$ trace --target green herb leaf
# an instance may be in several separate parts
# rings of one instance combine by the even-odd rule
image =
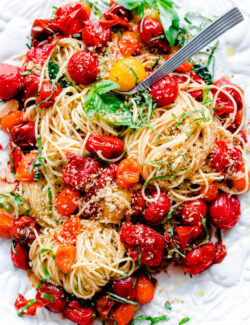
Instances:
[[[59,83],[62,88],[73,87],[73,84],[69,83],[67,80],[66,76],[64,74],[63,76],[59,78],[57,82]]]
[[[36,182],[39,178],[39,170],[40,166],[44,166],[43,161],[42,152],[42,148],[41,137],[38,133],[36,140],[37,140],[38,150],[38,156],[36,160],[34,165],[35,167],[34,181]]]
[[[17,251],[14,245],[14,241],[11,242],[11,247],[14,254],[16,255],[17,253]]]
[[[33,71],[29,70],[27,71],[19,72],[20,75],[23,76],[33,73],[31,72]]]
[[[167,315],[163,315],[158,317],[153,317],[145,315],[141,315],[137,317],[133,320],[136,321],[150,321],[150,325],[152,325],[158,323],[162,321],[166,321],[170,319],[169,318]]]
[[[138,303],[134,301],[126,299],[115,294],[111,292],[106,291],[108,292],[107,293],[109,296],[109,298],[115,301],[128,304],[138,305]]]
[[[164,306],[165,308],[166,309],[171,311],[172,309],[171,303],[168,301],[166,301]]]
[[[176,252],[178,254],[182,257],[185,258],[185,255],[181,252],[175,247],[174,248],[168,251],[168,256],[171,255],[172,255],[172,253]]]
[[[53,297],[49,294],[45,293],[46,294],[43,294],[42,298],[45,299],[46,299],[53,303],[54,301]]]
[[[190,321],[190,318],[188,317],[186,317],[182,319],[179,323],[179,325],[182,325]]]
[[[47,269],[43,263],[41,259],[41,254],[46,253],[46,252],[50,253],[53,259],[55,260],[55,256],[54,252],[50,249],[44,249],[46,248],[42,249],[38,252],[38,254],[39,260],[41,264],[45,274],[45,278],[41,281],[46,282],[48,283],[49,281],[49,277],[50,279],[49,273]]]
[[[141,262],[141,249],[139,246],[138,251],[138,263],[140,266]]]
[[[31,300],[24,306],[19,309],[18,308],[17,314],[20,318],[21,317],[23,316],[23,312],[29,308],[31,306],[37,302],[36,299],[33,299]]]
[[[56,79],[57,76],[59,71],[59,65],[56,63],[52,61],[49,61],[48,66],[48,70],[50,79]]]
[[[52,197],[51,189],[52,188],[48,187],[48,194],[49,204],[49,208],[50,216],[53,216],[53,212]]]
[[[202,105],[208,108],[209,108],[211,104],[213,101],[213,99],[209,97],[210,90],[211,89],[207,88],[203,90],[203,98]]]

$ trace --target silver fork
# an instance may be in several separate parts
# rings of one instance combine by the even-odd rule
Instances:
[[[239,9],[235,7],[223,15],[212,23],[202,31],[190,41],[153,73],[134,88],[130,91],[126,92],[116,91],[114,92],[124,95],[132,95],[138,92],[150,87],[166,76],[177,68],[187,60],[196,54],[201,50],[227,31],[235,26],[244,20],[244,18]]]

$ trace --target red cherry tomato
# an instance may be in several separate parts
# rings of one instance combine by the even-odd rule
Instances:
[[[66,293],[62,287],[58,287],[53,285],[49,283],[44,283],[37,292],[36,295],[36,299],[39,304],[46,304],[46,308],[55,313],[61,313],[63,310],[65,306],[67,301],[67,297]],[[48,299],[47,300],[49,294],[50,299]],[[47,294],[47,298],[46,297]]]
[[[98,75],[99,71],[98,64],[98,60],[91,53],[83,51],[80,51],[76,53],[70,58],[68,65],[68,72],[73,81],[77,83],[82,84],[84,85],[89,84],[95,81]]]
[[[103,169],[99,178],[98,181],[96,188],[98,189],[102,188],[107,184],[112,182],[116,178],[116,174],[118,166],[117,164],[109,164],[108,166]]]
[[[95,313],[92,307],[83,307],[79,301],[77,300],[71,300],[66,306],[63,312],[63,315],[67,318],[76,323],[80,325],[91,325],[94,321],[95,317]]]
[[[138,25],[138,30],[139,36],[141,40],[146,46],[156,48],[164,52],[169,52],[170,48],[169,44],[166,38],[151,40],[157,37],[162,36],[164,37],[164,32],[163,28],[161,24],[158,20],[149,17],[145,17]]]
[[[209,183],[208,188],[206,192],[206,187],[205,185],[201,187],[200,194],[204,195],[203,196],[202,198],[207,202],[212,202],[218,195],[218,189],[219,191],[218,183],[214,182],[210,184]]]
[[[40,81],[40,76],[32,73],[25,76],[24,77],[23,98],[22,96],[22,98],[24,102],[28,99],[34,97],[35,97],[38,92],[39,85]]]
[[[11,217],[5,214],[1,213],[0,216],[0,237],[11,237],[11,232],[10,234],[11,227],[13,220]]]
[[[161,223],[167,215],[170,209],[171,204],[170,201],[165,193],[160,193],[160,195],[156,202],[149,205],[149,206],[146,210],[144,217],[144,220],[148,223],[154,225]],[[156,197],[157,193],[152,194],[152,199]]]
[[[141,191],[139,190],[137,191],[133,191],[131,201],[131,205],[133,216],[137,217],[142,216],[146,208],[146,204],[147,206],[145,199],[144,199]]]
[[[100,136],[90,135],[88,138],[85,146],[88,151],[93,154],[100,157],[106,159],[104,158],[110,159],[120,157],[123,152],[124,148],[124,144],[123,141],[116,137],[108,136]]]
[[[216,252],[216,256],[214,262],[214,264],[218,264],[222,262],[226,256],[227,255],[227,251],[226,246],[221,244],[222,243],[216,243],[215,246]]]
[[[238,221],[241,215],[240,202],[235,196],[231,196],[231,198],[228,194],[224,193],[221,193],[215,200],[212,204],[209,209],[209,213],[211,222],[218,228],[225,229],[229,229],[233,227]]]
[[[65,221],[63,223],[55,233],[55,239],[62,244],[67,245],[75,245],[76,243],[77,237],[79,233],[80,229],[80,220],[79,216],[72,216],[72,217],[65,219]]]
[[[226,100],[228,101],[218,100],[217,99],[214,110],[215,114],[219,116],[223,116],[225,114],[229,114],[234,112],[234,106],[232,102],[233,101]]]
[[[36,64],[43,64],[49,56],[51,54],[56,50],[56,44],[54,43],[50,44],[47,44],[42,46],[36,47],[32,47],[26,54],[26,58],[25,62],[27,63],[31,61]]]
[[[36,144],[35,128],[35,124],[34,122],[30,122],[20,126],[16,126],[12,127],[10,133],[12,141],[17,145],[18,145],[21,147],[34,147]]]
[[[190,72],[190,71],[193,67],[193,65],[188,61],[187,61],[182,64],[176,69],[175,70],[182,73],[186,73]],[[168,60],[176,53],[171,53],[173,54],[169,54],[167,57],[167,61]]]
[[[139,182],[139,177],[141,169],[140,165],[133,159],[132,158],[128,158],[121,161],[118,167],[116,176],[117,178],[117,182],[120,186],[124,187],[128,187],[131,185]]]
[[[35,220],[35,219],[29,216],[23,216],[18,219],[14,220],[13,221],[11,228],[11,236],[14,238],[26,243],[32,244],[33,242],[36,238],[36,233],[40,234],[39,233],[40,227],[36,221]]]
[[[20,70],[21,71],[19,67],[3,63],[0,63],[0,99],[5,100],[9,100],[17,96],[20,90],[22,89],[23,85],[23,78],[20,74]]]
[[[97,175],[100,170],[101,166],[100,162],[93,158],[89,157],[87,157],[75,156],[68,164],[64,170],[63,173],[63,180],[65,184],[77,190],[84,190],[89,181],[96,175]]]
[[[104,28],[98,19],[93,19],[86,23],[82,34],[82,39],[86,46],[105,47],[112,39],[112,33],[110,28]]]
[[[122,6],[117,4],[118,3],[113,3],[110,8],[108,8],[106,12],[104,14],[105,21],[102,20],[101,23],[104,27],[112,27],[118,25],[119,25],[122,27],[127,28],[129,27],[128,18],[128,10],[127,10],[123,7]]]
[[[34,181],[35,171],[34,161],[36,161],[38,154],[35,152],[30,152],[23,157],[18,166],[16,170],[16,180],[20,181],[21,182],[30,182]],[[32,171],[31,169],[31,165],[33,165]]]
[[[190,201],[184,202],[181,213],[181,218],[182,222],[186,225],[191,226],[201,225],[202,219],[206,216],[207,206],[205,202],[200,199],[197,200]]]
[[[112,285],[112,291],[117,295],[130,300],[135,300],[136,292],[136,287],[135,289],[136,281],[135,277],[131,276],[126,278],[125,278],[114,282]]]
[[[65,189],[61,191],[57,199],[57,208],[58,212],[64,216],[69,216],[74,213],[78,206],[78,202],[80,198],[80,196],[79,192],[68,187],[65,188]]]
[[[53,35],[53,32],[50,19],[36,19],[33,24],[31,31],[31,37],[34,39],[41,41],[46,39],[50,36]]]
[[[14,240],[13,243],[13,245],[11,247],[11,258],[13,263],[15,267],[25,270],[29,270],[30,269],[29,265],[28,248],[29,247],[20,244],[20,242]],[[14,249],[13,247],[14,245]]]
[[[27,305],[27,304],[32,302],[32,299],[29,300],[25,299],[25,297],[19,293],[14,305],[17,310],[18,310],[23,307]],[[33,316],[37,315],[36,314],[36,311],[39,306],[37,302],[36,304],[34,301],[34,303],[29,306],[29,307],[22,311],[22,314]]]
[[[95,306],[97,311],[99,315],[102,319],[107,319],[111,310],[111,309],[115,304],[114,300],[109,299],[109,296],[107,295],[101,295],[103,296],[99,296],[96,300],[96,306]]]
[[[52,87],[52,82],[50,81],[44,81],[42,84],[41,88],[37,97],[37,99],[36,104],[41,107],[46,108],[53,106],[57,98],[62,91],[62,87],[57,83],[54,84],[54,87]]]
[[[220,141],[216,142],[212,153],[211,160],[212,167],[214,168],[216,172],[221,172],[229,175],[230,176],[237,173],[240,169],[243,161],[242,155],[238,148],[234,147],[231,143],[223,141]]]
[[[136,285],[136,301],[140,304],[144,304],[148,303],[153,300],[154,295],[155,291],[154,287],[150,279],[145,275],[140,275],[137,280]]]
[[[175,79],[169,76],[166,76],[166,77],[162,79],[154,85],[152,86],[151,91],[151,95],[153,99],[154,100],[155,100],[158,107],[163,107],[168,105],[175,101],[178,95],[178,85]]]
[[[126,249],[132,258],[144,264],[148,266],[157,266],[162,262],[163,251],[165,247],[165,243],[164,239],[161,235],[151,228],[147,226],[141,224],[133,225],[128,222],[122,225],[120,236],[121,238],[121,242],[124,243]]]
[[[183,267],[185,271],[193,275],[196,275],[204,271],[212,265],[214,261],[215,257],[215,245],[210,242],[202,246],[195,249],[188,253],[183,261]]]
[[[19,147],[15,145],[11,140],[10,142],[10,147],[11,151],[10,156],[12,162],[13,168],[13,172],[16,173],[16,171],[24,156],[24,155]],[[11,168],[12,170],[12,167]]]
[[[126,57],[128,57],[136,53],[140,48],[140,44],[136,33],[130,31],[127,31],[123,32],[121,37],[119,38],[118,45],[120,49],[121,54]]]
[[[175,229],[179,238],[182,250],[199,235],[202,231],[202,227],[197,225],[198,226],[189,227],[191,226],[184,226],[176,227]]]
[[[59,31],[62,35],[67,36],[71,36],[74,34],[82,32],[86,21],[89,19],[91,11],[90,5],[86,3],[78,1],[79,2],[69,3],[64,5],[60,7],[55,13],[56,17],[51,23],[53,29]]]

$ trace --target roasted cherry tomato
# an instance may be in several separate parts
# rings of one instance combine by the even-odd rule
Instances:
[[[86,23],[82,34],[82,39],[86,46],[94,46],[98,48],[107,46],[108,42],[112,41],[112,33],[110,28],[104,28],[98,19],[93,19]]]
[[[15,144],[20,146],[21,147],[34,147],[36,144],[35,128],[35,124],[34,122],[30,122],[23,125],[17,126],[12,127],[10,133],[12,140]]]
[[[10,159],[12,163],[12,164],[11,168],[12,172],[16,173],[17,168],[22,160],[24,156],[24,155],[20,148],[17,146],[11,141],[10,142],[10,147],[11,151],[10,155]]]
[[[49,283],[44,283],[39,289],[36,294],[36,299],[38,303],[42,304],[46,304],[46,308],[55,313],[61,313],[63,310],[65,306],[67,301],[67,297],[66,293],[62,287],[58,287],[53,285]]]
[[[4,130],[6,131],[11,130],[12,127],[19,125],[24,123],[24,112],[22,111],[14,111],[16,112],[12,112],[2,118],[2,122],[1,125],[3,129]]]
[[[163,251],[165,247],[165,243],[164,239],[161,235],[151,228],[147,226],[141,224],[133,225],[128,222],[122,225],[120,236],[121,238],[121,242],[124,243],[126,249],[132,258],[148,266],[158,266],[161,262],[163,254]]]
[[[85,157],[77,156],[77,155],[71,160],[70,160],[63,172],[63,180],[65,184],[77,190],[84,190],[86,185],[87,185],[90,180],[99,173],[101,166],[100,162],[93,158],[89,157]]]
[[[56,18],[50,22],[53,28],[53,29],[58,31],[65,36],[71,36],[74,34],[82,32],[86,21],[89,19],[91,13],[91,9],[90,5],[84,2],[77,1],[79,2],[69,3],[59,7],[55,14]]]
[[[211,160],[212,167],[214,168],[216,172],[221,172],[228,175],[229,176],[236,174],[240,169],[242,164],[242,159],[243,161],[242,155],[239,149],[233,146],[231,143],[223,141],[220,141],[216,142],[212,153]]]
[[[0,237],[11,237],[11,232],[10,234],[11,227],[13,220],[10,216],[1,213],[0,216]]]
[[[72,216],[72,217],[65,219],[64,223],[59,228],[55,233],[55,237],[57,241],[64,245],[75,245],[76,243],[77,237],[79,233],[80,229],[80,220],[79,216]]]
[[[121,54],[126,57],[128,57],[136,53],[137,53],[140,48],[140,44],[136,33],[129,31],[125,31],[127,32],[123,32],[121,37],[119,38],[118,45],[120,49]]]
[[[203,94],[204,94],[202,89],[198,90],[191,91],[189,92],[191,96],[197,100],[197,101],[201,102],[203,99]],[[189,74],[191,78],[192,81],[197,83],[200,84],[204,83],[204,80],[194,72],[192,70]]]
[[[217,116],[224,116],[224,114],[228,114],[227,115],[234,112],[234,106],[232,102],[233,101],[227,100],[223,101],[221,100],[217,100],[215,106],[214,111]]]
[[[77,300],[71,300],[66,306],[64,310],[63,311],[63,315],[67,318],[76,323],[80,325],[91,325],[93,322],[95,318],[95,313],[92,307],[86,307],[82,306],[80,302]]]
[[[34,181],[35,169],[34,162],[36,161],[38,154],[34,152],[29,152],[31,153],[26,154],[21,161],[16,170],[16,180],[20,181],[21,182],[30,182]],[[32,164],[33,166],[33,167],[31,166]]]
[[[14,305],[17,310],[18,310],[27,305],[27,304],[32,302],[32,299],[29,300],[25,299],[25,297],[19,293]],[[39,306],[37,305],[39,304],[34,301],[34,303],[32,304],[27,308],[22,311],[21,314],[33,316],[36,315],[36,311]]]
[[[137,59],[133,57],[128,57],[118,61],[118,62],[114,64],[110,71],[109,78],[112,81],[116,83],[120,86],[119,91],[128,91],[135,87],[135,86],[146,78],[146,72],[141,62]]]
[[[190,72],[193,68],[193,65],[188,61],[186,61],[177,68],[175,70],[182,73],[186,73]],[[168,60],[176,53],[171,53],[173,54],[169,54],[167,57],[167,61]]]
[[[195,249],[188,253],[187,254],[183,262],[183,266],[185,271],[193,275],[196,275],[204,271],[212,265],[214,261],[215,257],[215,246],[213,243],[209,242],[209,243],[203,245]]]
[[[154,225],[161,223],[167,215],[170,209],[170,205],[171,205],[170,201],[165,193],[160,193],[159,197],[155,203],[150,204],[148,208],[147,208],[144,216],[144,220],[148,223]],[[155,192],[152,196],[152,200],[153,199],[159,195]]]
[[[136,278],[132,276],[119,280],[115,281],[114,282],[112,285],[112,291],[117,295],[129,300],[135,300],[136,292],[135,286],[136,284]]]
[[[9,100],[17,96],[19,91],[22,89],[23,85],[23,78],[20,74],[20,69],[19,67],[3,63],[0,63],[0,99],[5,100]]]
[[[100,157],[100,158],[105,159],[105,158],[110,159],[116,158],[122,155],[124,149],[124,145],[123,141],[116,137],[110,136],[102,136],[90,135],[88,138],[85,146],[88,151],[93,154]]]
[[[140,182],[139,181],[139,177],[141,169],[141,168],[137,162],[134,159],[128,158],[121,161],[118,167],[116,177],[117,175],[117,181],[120,186],[124,187],[128,187],[132,184]]]
[[[13,263],[15,267],[25,270],[29,270],[30,269],[29,264],[28,247],[24,245],[20,244],[20,242],[15,240],[12,242],[11,251],[11,258]]]
[[[150,279],[145,275],[139,275],[139,276],[136,283],[136,301],[140,304],[144,304],[148,303],[153,300],[154,295],[155,291],[154,287]]]
[[[113,310],[111,314],[113,318],[117,325],[125,325],[129,324],[132,320],[135,314],[137,309],[135,305],[131,304],[122,304],[114,310]]]
[[[39,233],[40,227],[36,221],[35,220],[35,219],[29,216],[23,216],[18,219],[13,220],[13,222],[11,226],[11,236],[14,238],[26,243],[30,244],[34,243],[33,242],[36,238],[36,233]]]
[[[88,84],[93,83],[96,79],[98,75],[99,71],[98,65],[98,61],[95,57],[95,56],[88,52],[82,51],[80,51],[76,53],[70,58],[68,65],[68,72],[73,81],[77,83],[85,85]]]
[[[176,99],[178,95],[178,85],[175,79],[170,76],[166,76],[166,77],[162,79],[151,87],[151,95],[153,99],[154,100],[155,100],[158,107],[163,107],[168,105],[174,102]]]
[[[107,319],[111,310],[111,308],[115,305],[115,301],[110,299],[108,295],[102,295],[97,298],[95,302],[96,302],[96,306],[95,306],[97,311],[99,315],[102,319]]]
[[[212,202],[218,195],[218,189],[219,191],[218,183],[214,182],[208,185],[208,189],[206,191],[206,187],[205,185],[201,187],[200,194],[202,194],[203,197],[201,198],[207,202]]]
[[[160,22],[154,18],[146,17],[138,24],[138,30],[139,36],[142,42],[148,47],[158,48],[160,50],[164,52],[168,52],[170,49],[169,43],[168,42],[164,35],[164,31],[162,26]],[[161,38],[158,37],[163,37]]]
[[[105,21],[102,20],[101,23],[104,27],[112,27],[118,25],[119,25],[122,27],[127,28],[129,27],[128,18],[128,11],[123,7],[122,6],[115,3],[113,3],[110,8],[108,8],[106,12],[104,14]]]
[[[98,182],[96,188],[98,189],[103,188],[106,184],[110,183],[116,179],[116,174],[118,166],[117,164],[109,164],[108,166],[103,169],[99,178],[98,177]]]
[[[34,47],[31,48],[26,54],[26,58],[25,62],[28,63],[31,61],[36,64],[43,64],[49,56],[51,54],[56,50],[56,44],[54,43],[50,43],[52,44],[46,44],[42,46]]]
[[[50,36],[53,35],[52,25],[51,24],[51,20],[49,19],[36,19],[33,24],[31,32],[31,37],[34,39],[41,41],[46,39]]]
[[[131,205],[133,216],[138,217],[144,214],[147,205],[146,201],[143,196],[141,191],[139,190],[137,191],[133,191],[131,199]]]
[[[64,216],[69,216],[74,213],[78,206],[78,202],[80,198],[80,196],[79,192],[70,188],[71,187],[66,187],[65,189],[61,191],[57,199],[57,208],[58,212]]]
[[[192,226],[184,226],[176,227],[175,229],[179,238],[182,251],[186,246],[186,245],[193,241],[202,231],[202,227],[198,225],[197,226],[190,227]]]
[[[248,167],[243,163],[239,171],[242,176],[241,178],[232,180],[232,184],[234,188],[235,189],[240,192],[245,190],[249,188],[250,186],[250,171],[248,171],[247,175],[244,169]],[[248,183],[248,187],[247,185]]]
[[[209,213],[211,222],[218,228],[225,229],[229,229],[233,227],[238,221],[241,215],[240,202],[235,196],[231,196],[231,198],[228,194],[224,193],[221,193],[215,200],[211,205],[209,209]]]
[[[201,225],[202,219],[203,218],[205,218],[207,209],[207,206],[205,202],[200,199],[184,202],[181,213],[181,218],[182,222],[186,225],[191,226]]]
[[[76,253],[76,247],[71,245],[60,245],[56,252],[55,257],[56,264],[59,270],[63,272],[63,273],[67,273],[70,271],[71,267],[72,266],[75,259]]]
[[[52,86],[52,82],[50,81],[44,81],[38,94],[36,104],[41,107],[46,108],[53,106],[57,98],[62,91],[62,87],[57,83],[54,84],[54,86]]]
[[[226,256],[227,254],[227,250],[226,246],[221,244],[222,243],[216,243],[215,246],[216,252],[216,256],[214,262],[214,264],[218,264],[222,262]]]
[[[24,102],[28,99],[35,97],[37,95],[40,81],[40,77],[37,75],[32,73],[25,76],[24,77],[23,97],[22,98]]]

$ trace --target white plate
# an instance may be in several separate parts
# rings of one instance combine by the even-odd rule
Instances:
[[[191,278],[183,275],[183,271],[178,268],[170,268],[167,275],[163,273],[157,276],[159,285],[154,300],[143,308],[143,312],[152,316],[159,316],[165,313],[164,304],[167,299],[172,303],[173,310],[167,313],[171,320],[165,324],[172,325],[177,325],[182,318],[188,316],[192,320],[186,324],[195,325],[250,325],[250,229],[250,193],[241,198],[242,206],[242,215],[238,224],[230,231],[224,232],[224,241],[228,249],[228,255],[222,264],[212,266],[209,270],[198,276]],[[181,6],[182,11],[195,11],[212,16],[221,14],[235,4],[240,7],[245,15],[245,21],[221,38],[216,63],[216,76],[227,75],[244,88],[248,105],[250,104],[250,9],[249,0],[180,0],[176,2]],[[29,42],[28,37],[32,22],[36,18],[44,18],[49,16],[53,5],[58,6],[66,1],[57,0],[0,0],[0,62],[8,59],[12,56],[26,50],[25,44]],[[27,317],[19,318],[13,305],[19,291],[27,297],[33,297],[35,292],[32,288],[25,272],[14,268],[10,259],[10,241],[0,240],[0,310],[1,324],[10,325],[41,325],[72,324],[72,322],[63,319],[59,316],[49,312],[45,309],[37,311],[37,317]],[[8,139],[1,132],[0,141],[6,149]],[[6,153],[0,152],[0,162],[6,161]]]

